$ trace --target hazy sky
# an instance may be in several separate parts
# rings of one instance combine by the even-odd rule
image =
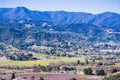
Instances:
[[[107,12],[105,11],[120,13],[120,0],[0,0],[0,8],[7,7],[8,9],[8,7],[12,8],[20,6],[28,7],[27,8],[32,10],[47,11],[58,11],[62,10],[67,11],[84,12],[94,13],[98,13]]]

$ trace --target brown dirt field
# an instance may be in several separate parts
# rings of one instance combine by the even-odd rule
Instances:
[[[102,77],[98,76],[88,76],[84,75],[72,74],[47,74],[33,73],[18,73],[20,74],[16,74],[16,76],[18,79],[16,80],[22,80],[22,79],[19,78],[25,78],[23,80],[27,80],[31,80],[32,75],[33,76],[36,78],[33,80],[39,80],[40,77],[43,77],[44,79],[45,80],[68,80],[72,78],[76,78],[78,80],[102,80]],[[9,74],[7,75],[0,75],[0,77],[9,78],[9,79],[6,80],[9,80],[10,78],[12,76]]]

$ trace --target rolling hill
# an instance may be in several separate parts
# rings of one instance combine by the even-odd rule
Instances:
[[[120,22],[119,24],[120,18],[120,14],[115,13],[111,12],[107,12],[99,14],[95,14],[80,12],[75,12],[55,11],[47,11],[43,12],[37,11],[32,11],[24,7],[19,7],[15,8],[0,8],[0,49],[2,50],[6,50],[7,45],[11,45],[15,48],[22,50],[27,50],[40,52],[48,54],[53,54],[74,52],[75,53],[79,51],[77,50],[81,50],[81,52],[100,53],[106,52],[112,50],[111,52],[114,51],[118,51],[119,53],[120,45]]]

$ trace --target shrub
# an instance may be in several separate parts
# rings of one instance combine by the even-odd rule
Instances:
[[[104,70],[102,69],[100,70],[96,70],[96,75],[103,76],[107,75],[106,74]]]
[[[90,68],[86,68],[83,70],[84,74],[89,75],[93,75],[93,72],[91,68],[89,67]]]
[[[111,73],[114,73],[118,71],[116,70],[118,69],[114,68],[112,70],[111,68]]]

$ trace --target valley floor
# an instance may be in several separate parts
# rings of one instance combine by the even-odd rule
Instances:
[[[76,78],[78,80],[102,80],[103,77],[99,76],[89,76],[85,75],[73,74],[60,74],[56,73],[52,74],[47,73],[49,74],[35,73],[17,73],[16,76],[17,80],[39,80],[41,76],[42,78],[43,76],[44,80],[70,80],[72,78]],[[6,79],[9,80],[11,78],[11,74],[6,74],[4,75],[0,75],[0,77],[4,78],[8,78]],[[34,79],[31,78],[34,76]]]

